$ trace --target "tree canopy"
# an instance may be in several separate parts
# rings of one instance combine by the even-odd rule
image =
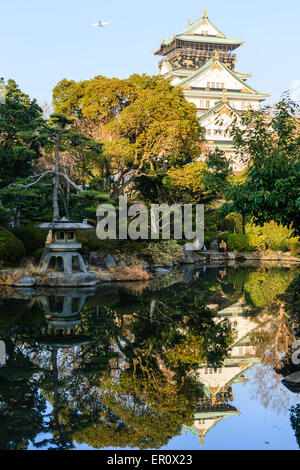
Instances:
[[[260,111],[249,110],[241,116],[241,123],[234,122],[231,133],[236,148],[240,157],[248,164],[244,180],[234,185],[229,192],[229,197],[233,202],[231,209],[253,218],[254,222],[261,225],[265,222],[273,220],[284,225],[291,226],[299,235],[300,219],[300,159],[299,106],[286,96],[273,107],[266,107]]]
[[[6,88],[6,100],[4,104],[0,104],[0,164],[1,168],[0,185],[2,188],[13,182],[18,178],[24,178],[29,176],[32,171],[32,167],[41,155],[41,142],[38,134],[42,121],[42,110],[35,100],[31,100],[28,95],[22,92],[17,85],[14,80],[8,80]]]
[[[108,184],[111,185],[114,196],[120,195],[124,188],[142,177],[147,178],[152,178],[151,182],[159,195],[162,178],[170,168],[183,166],[198,157],[201,151],[201,140],[203,132],[198,123],[195,106],[185,100],[182,90],[171,86],[166,80],[159,76],[150,77],[146,75],[133,75],[129,79],[121,80],[98,76],[88,81],[78,82],[63,80],[54,88],[53,99],[55,110],[76,118],[76,123],[79,128],[103,142],[105,161],[104,175]]]

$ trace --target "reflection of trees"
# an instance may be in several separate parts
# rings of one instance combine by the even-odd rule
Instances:
[[[300,404],[296,404],[298,405],[292,407],[290,411],[290,419],[292,427],[295,433],[295,436],[299,447],[300,449]]]
[[[18,342],[26,357],[31,358],[38,370],[38,382],[44,399],[51,403],[52,411],[46,418],[40,415],[44,432],[51,432],[52,437],[36,444],[56,448],[71,448],[73,439],[98,447],[112,445],[119,446],[158,447],[168,442],[171,437],[180,433],[182,424],[192,422],[195,403],[201,394],[201,386],[188,374],[200,361],[207,360],[213,365],[219,365],[225,356],[231,341],[230,327],[227,321],[215,323],[210,311],[204,307],[198,295],[198,286],[174,287],[173,292],[149,292],[141,296],[118,288],[113,298],[102,292],[87,300],[81,315],[81,334],[90,340],[68,349],[57,346],[63,340],[52,334],[47,336],[49,329],[43,317],[34,327],[24,324],[22,329],[13,324],[10,332],[14,331]]]
[[[182,424],[192,422],[195,403],[201,392],[201,388],[188,373],[201,362],[209,357],[210,363],[219,364],[226,354],[231,340],[229,325],[225,322],[215,324],[210,311],[206,309],[197,297],[199,288],[194,286],[177,288],[172,291],[146,294],[140,299],[124,292],[117,305],[104,307],[103,312],[109,311],[109,318],[113,319],[114,326],[111,332],[111,347],[120,354],[112,363],[115,374],[101,378],[101,386],[93,389],[94,402],[102,403],[103,408],[99,410],[100,416],[96,429],[91,426],[81,432],[75,433],[74,437],[79,442],[86,442],[95,447],[112,445],[119,446],[158,447],[167,443],[170,437],[180,433]]]
[[[26,449],[30,441],[34,441],[38,433],[44,430],[43,416],[42,414],[46,409],[46,400],[40,395],[36,378],[37,369],[31,360],[24,355],[21,349],[12,341],[7,337],[5,337],[8,359],[5,367],[0,368],[0,449]]]
[[[252,383],[252,397],[256,400],[261,402],[265,408],[269,408],[279,413],[285,412],[287,409],[287,404],[290,400],[288,392],[280,386],[280,377],[271,367],[266,366],[260,367],[255,370]]]
[[[12,347],[8,364],[12,367],[21,364],[17,379],[8,367],[0,369],[1,431],[1,448],[26,448],[30,440],[37,446],[46,446],[52,448],[72,448],[75,441],[98,448],[106,446],[152,448],[161,446],[180,433],[182,425],[193,425],[195,405],[203,395],[202,385],[196,382],[192,372],[204,363],[213,368],[222,366],[235,336],[229,322],[216,317],[204,304],[226,305],[245,296],[246,285],[254,300],[251,272],[252,268],[243,270],[239,280],[237,271],[230,272],[216,280],[216,272],[212,270],[208,276],[200,276],[188,283],[177,283],[162,289],[157,285],[143,291],[104,286],[94,295],[87,298],[80,314],[63,320],[43,316],[42,305],[37,301],[5,300],[0,318],[0,333],[11,340]],[[278,303],[271,308],[259,307],[261,314],[252,320],[257,322],[258,328],[255,338],[258,352],[265,364],[274,366],[279,355],[287,349],[289,337],[284,336],[291,330],[287,322],[288,314]],[[256,393],[268,407],[272,396],[272,406],[279,407],[281,398],[276,396],[270,374],[266,373],[255,378]],[[44,414],[46,399],[53,406],[49,415]],[[36,438],[42,432],[51,434],[43,440]],[[17,381],[22,386],[11,392]],[[16,425],[9,429],[11,416]],[[268,286],[272,275],[267,274]]]
[[[265,407],[270,407],[278,412],[288,408],[287,406],[290,401],[290,394],[286,389],[279,385],[282,377],[300,369],[291,362],[292,349],[291,346],[296,338],[295,334],[299,329],[299,302],[299,287],[300,277],[296,277],[289,285],[283,294],[281,287],[276,300],[266,305],[263,309],[260,316],[255,319],[258,323],[259,327],[255,334],[255,338],[257,342],[257,353],[261,358],[261,362],[266,366],[256,371],[254,382],[255,388],[254,393],[255,399],[259,398]],[[291,422],[296,426],[298,414],[295,408],[291,408]],[[274,290],[270,295],[274,298]],[[276,273],[276,280],[278,277],[278,273]],[[298,425],[299,430],[299,420]]]
[[[289,315],[285,310],[282,302],[275,302],[264,308],[263,312],[256,319],[258,326],[258,328],[253,336],[255,337],[257,354],[263,364],[276,368],[280,367],[283,355],[287,353],[291,344],[294,340],[293,331],[289,322]]]

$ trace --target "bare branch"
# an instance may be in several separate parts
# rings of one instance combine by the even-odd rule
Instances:
[[[48,174],[54,173],[54,171],[52,170],[48,170],[39,175],[34,175],[29,177],[28,179],[37,178],[34,182],[26,184],[17,183],[13,183],[9,184],[6,188],[9,188],[13,186],[21,187],[25,189],[25,190],[39,182],[42,178]]]
[[[20,187],[26,190],[27,189],[32,186],[36,184],[45,176],[51,174],[55,174],[55,170],[48,170],[39,175],[34,175],[29,177],[30,179],[37,178],[36,180],[32,182],[27,184],[17,183],[12,183],[5,188],[9,188],[13,186]],[[62,173],[58,172],[57,174],[62,177],[72,186],[78,191],[82,193],[83,189],[75,183],[64,173]]]

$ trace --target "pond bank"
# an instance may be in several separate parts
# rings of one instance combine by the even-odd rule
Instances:
[[[44,274],[38,272],[33,272],[29,269],[4,269],[0,271],[0,285],[5,286],[15,286],[19,288],[56,287],[54,288],[71,287],[92,287],[99,283],[112,282],[148,281],[155,275],[167,275],[176,265],[172,263],[164,264],[157,263],[152,265],[119,266],[108,268],[98,268],[95,266],[88,266],[90,272],[86,273],[76,272],[68,275],[60,272],[50,271]],[[223,253],[215,251],[192,252],[183,258],[177,265],[202,265],[207,267],[218,265],[251,264],[253,263],[263,265],[274,263],[283,266],[300,263],[300,258],[295,257],[288,253],[269,251],[259,251],[248,253],[227,252]]]

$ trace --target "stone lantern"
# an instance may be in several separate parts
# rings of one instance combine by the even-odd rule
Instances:
[[[78,267],[80,271],[86,273],[88,272],[83,261],[82,256],[78,251],[82,246],[81,244],[76,242],[76,229],[89,229],[94,228],[86,223],[76,223],[64,217],[58,221],[46,223],[42,223],[36,226],[42,229],[48,229],[49,231],[45,244],[46,252],[41,261],[41,271],[42,273],[46,272],[52,259],[55,258],[56,266],[58,268],[60,264],[63,268],[62,271],[66,274],[72,274],[73,270],[73,259],[77,262]]]

